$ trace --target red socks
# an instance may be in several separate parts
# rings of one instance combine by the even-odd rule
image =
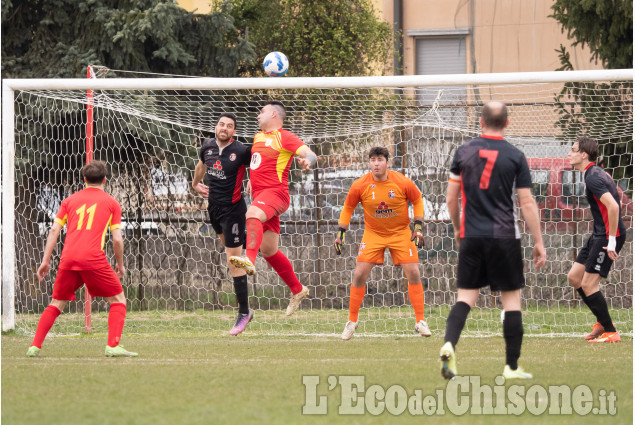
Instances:
[[[246,254],[250,261],[255,265],[256,258],[263,239],[263,226],[261,221],[257,218],[250,218],[246,220],[247,240],[246,247]]]
[[[358,317],[359,311],[365,295],[366,286],[358,287],[351,285],[350,289],[349,312],[349,321],[354,322],[358,322]]]
[[[126,314],[126,304],[122,303],[112,303],[110,306],[109,316],[108,317],[108,338],[107,343],[109,347],[115,347],[119,344],[124,325],[125,318]]]
[[[31,345],[41,349],[43,341],[44,341],[49,331],[52,327],[56,319],[61,313],[59,309],[53,305],[49,305],[42,314],[38,323],[34,339]]]
[[[302,285],[295,274],[291,263],[288,259],[279,249],[273,256],[267,257],[265,259],[273,268],[281,278],[289,287],[294,295],[302,291]],[[260,242],[262,239],[262,225],[261,227]],[[249,257],[249,248],[247,251]],[[254,258],[255,260],[255,253]]]
[[[421,282],[414,284],[409,283],[408,288],[408,292],[409,298],[415,312],[416,322],[418,323],[419,321],[424,320],[424,297],[423,286]]]

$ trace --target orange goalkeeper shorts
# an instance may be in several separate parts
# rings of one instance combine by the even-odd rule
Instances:
[[[373,232],[365,231],[360,244],[358,253],[357,262],[364,262],[378,264],[383,264],[385,249],[389,248],[394,265],[413,263],[418,263],[419,261],[417,249],[415,243],[410,240],[411,236],[411,230],[408,228],[389,236],[383,235],[379,235]]]

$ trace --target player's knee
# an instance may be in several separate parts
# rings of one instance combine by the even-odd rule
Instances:
[[[579,288],[581,285],[582,280],[580,276],[572,270],[567,274],[567,279],[570,285],[574,287],[575,288]]]

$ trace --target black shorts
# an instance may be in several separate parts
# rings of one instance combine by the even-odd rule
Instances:
[[[458,265],[457,287],[463,289],[478,289],[489,285],[492,291],[510,291],[523,288],[525,284],[521,244],[519,239],[471,238],[463,238],[460,242]]]
[[[605,248],[608,243],[608,238],[600,236],[591,235],[577,256],[575,262],[585,265],[585,271],[588,273],[600,274],[601,277],[606,278],[613,262],[609,257]],[[626,236],[622,235],[616,238],[616,252],[619,253],[624,245]]]
[[[224,234],[225,246],[231,248],[245,245],[246,238],[246,214],[247,208],[244,199],[242,199],[236,203],[231,205],[217,205],[211,204],[208,208],[209,215],[212,227],[217,234]]]

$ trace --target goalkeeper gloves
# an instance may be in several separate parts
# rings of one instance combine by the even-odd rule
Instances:
[[[422,221],[415,221],[414,224],[414,229],[412,233],[411,241],[414,241],[418,249],[419,249],[423,248],[425,244],[423,235],[422,230]]]
[[[337,234],[334,244],[337,255],[341,255],[342,251],[342,244],[344,243],[345,237],[346,229],[339,227],[336,236]]]

